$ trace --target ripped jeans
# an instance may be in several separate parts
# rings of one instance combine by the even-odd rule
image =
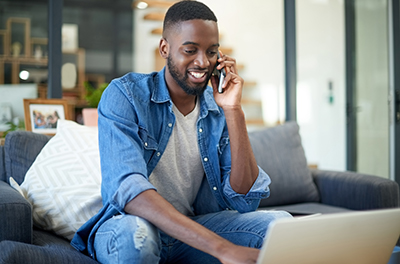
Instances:
[[[183,263],[187,264],[206,263],[220,263],[217,259],[207,254],[187,245],[157,229],[155,226],[143,219],[132,215],[117,215],[105,222],[98,230],[96,234],[94,244],[96,255],[96,259],[101,263],[143,263],[147,264],[158,263]],[[258,211],[241,214],[235,211],[224,211],[200,216],[192,217],[193,220],[235,244],[248,247],[261,248],[269,223],[276,219],[286,217],[292,217],[288,213],[281,211]]]

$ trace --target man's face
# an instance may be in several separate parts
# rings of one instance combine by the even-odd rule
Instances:
[[[203,93],[212,74],[213,69],[217,60],[218,46],[218,32],[217,23],[212,21],[196,20],[185,21],[180,23],[180,27],[173,31],[169,32],[166,38],[169,46],[169,50],[167,58],[167,62],[166,81],[170,89],[182,89],[186,94],[193,95],[199,95]]]

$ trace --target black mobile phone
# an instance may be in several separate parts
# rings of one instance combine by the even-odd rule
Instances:
[[[217,69],[218,64],[219,66],[218,59],[220,58],[220,54],[218,51],[217,58],[217,62],[215,66],[213,74],[218,77],[219,81],[218,86],[218,91],[219,93],[223,93],[223,89],[222,86],[224,79],[226,76],[226,72],[224,68],[223,68],[220,70]]]

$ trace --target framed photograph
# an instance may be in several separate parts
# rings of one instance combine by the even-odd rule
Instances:
[[[62,51],[65,52],[73,52],[77,51],[78,47],[78,25],[76,24],[63,24],[62,27]]]
[[[25,125],[27,131],[31,131],[37,133],[50,135],[54,135],[56,133],[57,123],[58,119],[70,119],[69,114],[67,100],[61,99],[24,99]]]

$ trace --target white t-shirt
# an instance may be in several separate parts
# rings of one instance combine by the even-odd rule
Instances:
[[[197,194],[204,176],[204,170],[202,164],[198,146],[196,125],[200,112],[199,101],[197,100],[194,110],[185,116],[173,105],[173,111],[176,117],[176,121],[165,151],[149,178],[150,182],[156,187],[159,194],[169,202],[180,212],[185,215],[190,216],[194,216],[192,206]]]

